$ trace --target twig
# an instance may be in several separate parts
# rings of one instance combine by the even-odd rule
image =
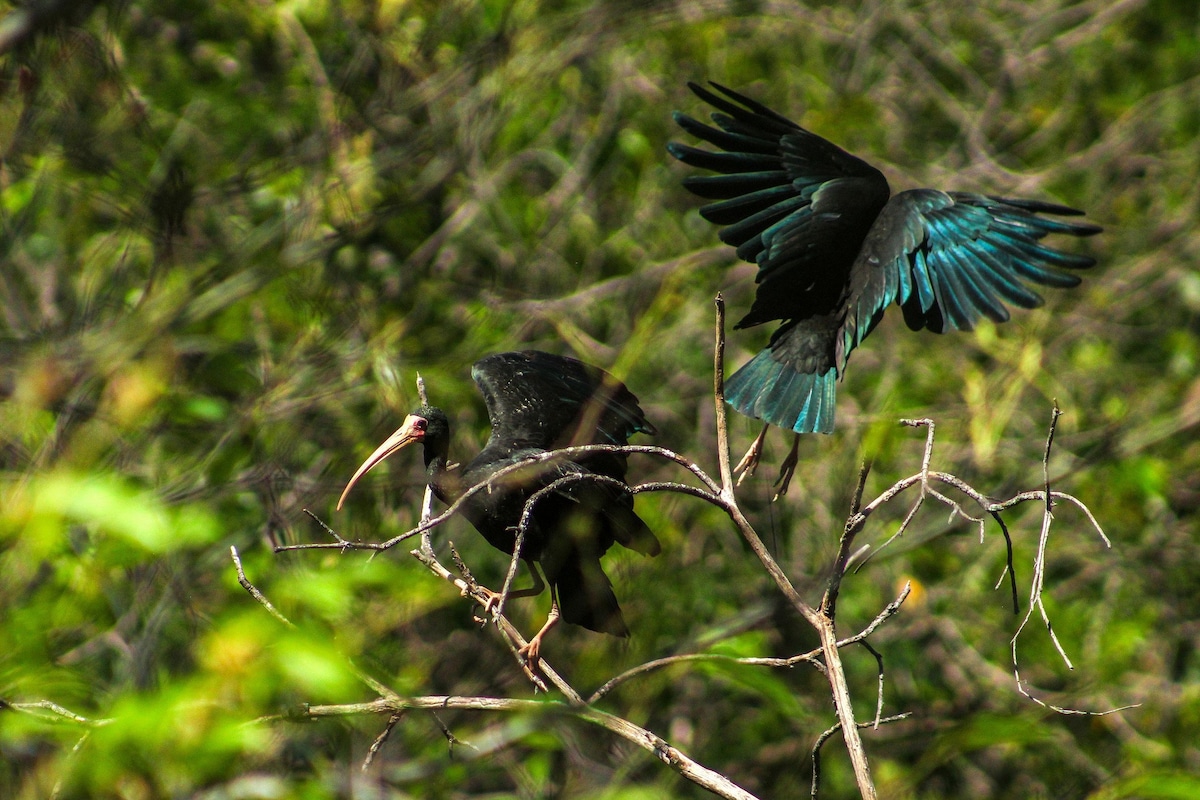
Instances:
[[[714,369],[714,388],[715,414],[719,472],[721,479],[721,496],[732,500],[734,485],[730,465],[730,461],[724,389],[725,313],[725,305],[723,296],[719,291],[715,298],[716,317],[715,324]]]
[[[1006,574],[1009,578],[1014,615],[1020,613],[1018,591],[1014,560],[1014,545],[1007,526],[999,512],[989,510],[990,514],[1000,527],[1006,546],[1006,565],[999,578],[994,588],[998,589]]]
[[[286,719],[311,719],[368,714],[394,714],[409,709],[441,710],[445,709],[565,715],[599,726],[649,752],[692,782],[722,797],[732,800],[758,800],[755,796],[719,773],[696,762],[652,732],[627,720],[585,705],[574,705],[567,702],[467,696],[423,696],[406,698],[381,698],[370,702],[335,705],[303,705]]]
[[[877,665],[877,696],[876,713],[874,718],[873,729],[877,729],[880,723],[884,701],[885,671],[883,657],[868,641],[864,640],[860,644],[876,659]]]
[[[842,730],[842,726],[839,722],[821,734],[814,744],[811,754],[813,772],[810,795],[814,800],[818,797],[820,778],[820,749],[826,741],[840,730]],[[872,723],[866,722],[856,724],[857,728],[877,727],[881,724],[888,724],[906,719],[911,716],[911,712],[903,713],[876,720]]]
[[[343,550],[353,548],[353,543],[343,539],[339,534],[313,512],[306,508],[301,508],[302,512],[311,518],[328,534],[333,537]]]
[[[294,624],[280,613],[273,605],[246,577],[236,546],[230,546],[231,556],[236,568],[239,584],[278,621],[290,628],[295,628]]]
[[[317,549],[351,549],[375,551],[387,550],[406,540],[431,530],[455,515],[467,500],[478,492],[494,490],[496,484],[514,473],[549,462],[571,460],[581,456],[603,452],[608,453],[656,455],[682,466],[698,478],[712,494],[720,493],[720,486],[700,467],[685,457],[665,448],[647,445],[602,445],[596,444],[569,447],[537,454],[498,470],[485,480],[469,488],[440,514],[422,521],[418,526],[383,542],[352,542],[337,537],[337,541],[330,543],[309,543],[274,547],[274,552]]]
[[[102,719],[90,719],[69,710],[49,700],[42,700],[26,702],[13,702],[0,699],[0,711],[7,709],[28,714],[46,722],[60,722],[65,721],[90,728],[101,727],[109,724],[114,721],[110,718]],[[40,712],[50,712],[49,714]]]
[[[783,668],[790,668],[802,663],[808,663],[824,673],[825,669],[820,657],[822,653],[820,647],[807,652],[786,658],[736,657],[719,654],[684,654],[657,659],[634,667],[611,679],[596,690],[587,700],[588,704],[593,705],[621,684],[633,678],[651,671],[680,663],[704,661],[722,661],[747,665]],[[863,642],[887,619],[895,614],[911,591],[911,584],[906,583],[900,595],[891,603],[865,628],[857,634],[838,642],[839,648]]]
[[[1043,457],[1043,491],[1038,493],[1043,501],[1042,525],[1036,550],[1030,594],[1030,605],[1011,640],[1011,651],[1015,681],[1019,692],[1039,705],[1065,715],[1104,716],[1136,706],[1125,706],[1098,712],[1065,708],[1048,703],[1029,692],[1021,677],[1017,653],[1017,643],[1020,635],[1030,620],[1035,606],[1040,613],[1050,639],[1068,669],[1073,670],[1073,666],[1054,630],[1043,602],[1046,551],[1053,514],[1053,500],[1057,493],[1051,491],[1049,472],[1049,461],[1058,420],[1062,414],[1055,400]],[[1101,531],[1101,536],[1107,545],[1108,541]]]
[[[791,605],[818,631],[837,716],[845,732],[844,738],[854,770],[859,790],[864,800],[874,800],[876,792],[870,773],[869,766],[854,717],[849,690],[839,652],[832,607],[827,607],[824,600],[820,612],[802,598],[738,506],[729,464],[727,423],[724,410],[723,380],[724,332],[724,299],[718,294],[716,300],[716,323],[714,355],[714,383],[718,452],[722,483],[720,494],[721,506]],[[845,558],[835,570],[836,580],[840,582],[839,569],[845,570]]]
[[[934,423],[930,420],[901,420],[902,425],[927,428],[926,443],[920,472],[899,481],[849,518],[846,530],[859,530],[872,513],[912,486],[920,486],[920,494],[898,529],[875,552],[887,546],[906,530],[926,497],[932,497],[950,508],[952,517],[960,516],[980,526],[981,542],[983,537],[983,518],[968,514],[962,506],[934,489],[932,485],[936,483],[952,487],[968,497],[997,522],[1006,541],[1006,567],[1000,578],[1009,577],[1015,614],[1019,612],[1012,539],[1000,512],[1025,502],[1037,501],[1043,504],[1042,520],[1033,569],[1029,606],[1011,641],[1013,668],[1018,691],[1043,706],[1064,714],[1109,714],[1122,708],[1099,712],[1076,711],[1050,705],[1030,694],[1020,675],[1017,654],[1017,641],[1037,608],[1055,649],[1070,670],[1073,666],[1054,630],[1043,601],[1046,554],[1055,501],[1066,500],[1082,510],[1106,546],[1111,547],[1111,543],[1086,505],[1073,496],[1053,490],[1049,475],[1049,464],[1056,427],[1061,412],[1055,402],[1042,460],[1043,484],[1041,489],[1019,493],[1004,501],[993,501],[958,477],[947,473],[931,471],[930,467],[934,436]],[[837,583],[839,570],[835,569],[830,585]],[[839,559],[844,551],[839,548]]]
[[[296,626],[276,609],[260,590],[251,583],[245,574],[236,547],[231,546],[231,555],[237,571],[239,584],[275,618],[287,627],[294,629]],[[396,693],[360,669],[351,661],[347,659],[350,669],[357,678],[374,691],[381,697],[396,698]]]
[[[598,688],[586,701],[592,706],[620,685],[635,677],[676,664],[715,661],[742,665],[790,668],[801,663],[809,663],[823,671],[823,666],[820,661],[821,649],[815,649],[808,652],[785,658],[759,657],[738,657],[715,653],[682,654],[664,657],[640,664],[614,677]]]
[[[376,738],[370,747],[368,753],[361,766],[361,770],[365,772],[369,768],[378,752],[389,737],[392,731],[404,716],[407,711],[397,711],[390,717],[386,726]]]
[[[431,711],[431,716],[435,721],[446,740],[449,748],[449,754],[452,758],[455,745],[462,745],[478,752],[478,748],[468,742],[465,742],[457,738],[441,718],[436,712]]]

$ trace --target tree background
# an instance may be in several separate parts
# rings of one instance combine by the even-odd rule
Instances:
[[[416,405],[415,371],[455,422],[455,453],[477,452],[488,430],[468,365],[491,351],[531,347],[576,354],[626,379],[661,432],[655,441],[713,467],[712,296],[723,290],[735,318],[753,296],[752,266],[735,262],[678,182],[687,171],[666,155],[673,109],[707,114],[684,84],[711,79],[753,95],[884,169],[895,189],[924,185],[1052,200],[1082,208],[1107,231],[1085,245],[1100,261],[1078,290],[1051,293],[1046,307],[967,335],[910,334],[893,312],[855,357],[840,391],[837,433],[804,438],[792,491],[772,505],[771,479],[788,441],[773,433],[763,469],[739,491],[744,507],[799,587],[815,590],[830,564],[862,460],[873,460],[868,495],[917,469],[924,439],[895,420],[930,415],[939,423],[935,463],[999,497],[1036,485],[1052,399],[1064,409],[1051,468],[1057,487],[1088,502],[1115,544],[1108,552],[1074,509],[1060,508],[1050,550],[1047,604],[1076,669],[1066,671],[1043,632],[1024,634],[1022,672],[1045,700],[1080,709],[1139,706],[1108,717],[1061,717],[1019,695],[1012,678],[1008,641],[1019,623],[997,581],[1005,561],[1001,539],[932,510],[843,587],[841,625],[858,630],[910,580],[916,592],[873,641],[887,659],[886,712],[913,711],[912,719],[864,735],[884,797],[1191,797],[1200,792],[1200,578],[1200,437],[1200,234],[1200,6],[1190,0],[919,2],[369,2],[0,4],[0,216],[0,697],[10,705],[45,700],[107,725],[96,728],[0,706],[0,795],[7,797],[706,797],[651,756],[569,719],[460,712],[437,716],[466,746],[450,746],[432,714],[410,713],[366,773],[359,766],[384,720],[368,717],[309,723],[253,720],[302,703],[366,700],[349,660],[401,693],[531,694],[510,656],[455,593],[405,554],[272,553],[271,545],[323,538],[300,508],[311,508],[348,538],[386,539],[417,519],[422,477],[415,453],[378,472],[335,514],[336,495],[359,461]],[[572,628],[549,639],[547,657],[585,688],[646,659],[686,652],[789,656],[814,646],[721,514],[687,497],[641,496],[637,508],[665,545],[657,560],[613,552],[606,561],[635,636],[627,644]],[[764,798],[806,793],[810,745],[834,718],[819,674],[711,663],[670,667],[625,685],[605,703]],[[459,519],[435,537],[454,541],[485,583],[498,584],[507,562]],[[1041,515],[1036,508],[1009,517],[1024,594]],[[237,584],[228,553],[234,544],[254,581],[299,627],[280,627]],[[875,660],[846,652],[860,715],[873,704]],[[735,368],[767,341],[766,329],[731,334],[728,363]],[[844,753],[825,759],[827,797],[854,791]],[[905,515],[903,503],[867,527],[863,542],[882,543]],[[529,632],[546,611],[547,598],[515,603],[513,617]],[[659,462],[634,458],[633,478],[680,477]],[[757,424],[733,418],[734,450],[749,444]]]

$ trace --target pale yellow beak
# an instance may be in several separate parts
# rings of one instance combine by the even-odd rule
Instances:
[[[424,418],[414,415],[409,415],[400,427],[383,442],[361,465],[356,471],[341,494],[337,506],[337,510],[341,510],[343,504],[351,489],[361,477],[392,454],[412,443],[422,441],[424,437],[427,422]]]

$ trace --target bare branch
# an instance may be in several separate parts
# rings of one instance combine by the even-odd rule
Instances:
[[[810,795],[815,800],[819,794],[820,772],[820,751],[824,743],[835,734],[843,728],[839,722],[822,733],[815,742],[811,754],[813,773]],[[903,713],[876,720],[872,723],[856,723],[857,728],[877,727],[882,724],[887,724],[900,721],[912,717],[911,712]]]
[[[391,715],[386,726],[372,743],[364,760],[361,766],[361,770],[365,772],[370,766],[379,750],[389,737],[392,731],[405,715],[406,711],[397,711]]]
[[[289,628],[296,628],[294,624],[279,612],[260,590],[251,583],[245,574],[236,547],[231,546],[231,555],[237,571],[239,584],[275,618]],[[382,697],[395,697],[396,693],[386,687],[374,678],[361,670],[352,662],[348,661],[351,670],[358,679]]]
[[[1015,682],[1020,693],[1040,705],[1065,715],[1103,716],[1133,707],[1127,706],[1098,712],[1064,708],[1046,702],[1029,692],[1020,675],[1017,647],[1019,637],[1031,618],[1034,608],[1038,609],[1050,639],[1068,669],[1075,669],[1054,631],[1043,601],[1046,551],[1053,514],[1053,500],[1056,493],[1052,492],[1049,474],[1049,462],[1058,420],[1062,413],[1055,401],[1043,456],[1043,471],[1044,491],[1037,493],[1044,504],[1041,527],[1036,552],[1030,594],[1030,605],[1011,641],[1011,651]],[[1101,531],[1101,536],[1107,545],[1108,541]]]
[[[721,495],[731,501],[734,485],[730,465],[728,434],[724,390],[725,313],[725,305],[723,296],[719,291],[715,298],[716,317],[715,323],[714,370],[714,394],[716,429],[719,471],[721,478]]]
[[[822,650],[818,648],[786,658],[752,657],[736,657],[709,653],[676,655],[653,660],[634,667],[611,679],[596,690],[587,700],[589,705],[596,703],[619,685],[633,678],[658,669],[681,663],[705,661],[721,661],[746,665],[782,668],[790,668],[802,663],[808,663],[824,673],[825,669],[821,658]],[[911,591],[911,584],[907,583],[900,595],[891,603],[865,628],[857,634],[838,642],[839,648],[863,642],[887,619],[895,614]]]
[[[436,712],[432,711],[430,715],[435,721],[447,742],[451,757],[453,754],[453,750],[456,745],[465,746],[478,752],[478,748],[468,742],[458,739]]]
[[[389,549],[406,540],[431,530],[455,515],[469,498],[482,491],[490,491],[504,479],[517,472],[550,462],[571,460],[579,456],[602,452],[613,453],[655,455],[680,465],[695,475],[713,495],[720,493],[720,486],[699,466],[685,457],[665,448],[647,445],[602,445],[596,444],[564,448],[537,454],[498,470],[485,480],[469,488],[440,514],[422,521],[418,526],[383,542],[352,542],[336,536],[330,529],[326,528],[337,540],[332,543],[310,543],[274,547],[275,552],[316,549],[348,549],[380,551]]]
[[[46,722],[68,722],[91,728],[104,726],[111,723],[113,719],[91,719],[75,713],[51,701],[43,700],[24,702],[11,702],[0,698],[0,712],[6,709],[18,712],[28,714]]]
[[[651,731],[626,720],[585,705],[554,701],[465,696],[422,696],[405,698],[384,698],[362,703],[331,705],[304,705],[285,718],[290,720],[380,714],[392,715],[410,709],[442,710],[446,709],[537,714],[557,714],[576,718],[601,727],[649,752],[687,779],[720,796],[734,800],[757,800],[754,796],[719,773],[697,763]]]
[[[263,594],[250,582],[246,576],[236,546],[230,546],[231,556],[236,568],[239,584],[276,619],[287,627],[296,627],[287,618],[283,616]]]
[[[822,667],[820,660],[821,650],[815,649],[809,652],[786,658],[754,657],[738,657],[715,653],[683,654],[665,657],[642,663],[614,677],[598,688],[587,700],[589,706],[596,703],[620,685],[631,679],[659,669],[678,664],[701,662],[720,662],[754,666],[789,668],[801,663],[809,663],[818,668]]]
[[[846,731],[845,740],[863,800],[873,800],[876,794],[865,753],[855,723],[849,691],[839,653],[832,608],[827,615],[823,600],[821,612],[804,600],[737,505],[729,463],[728,438],[724,405],[723,375],[724,341],[724,299],[718,294],[716,301],[716,344],[714,356],[714,385],[718,454],[722,483],[720,493],[721,505],[783,594],[800,615],[816,629],[819,635],[835,706],[840,722]],[[834,571],[836,581],[840,581],[841,571],[845,569],[845,559],[841,559]]]
[[[548,691],[548,687],[534,670],[540,671],[573,704],[583,704],[582,698],[543,658],[535,665],[526,664],[518,652],[527,642],[513,624],[505,616],[493,617],[493,622],[508,645],[514,659],[528,678],[542,691]],[[431,549],[418,548],[409,552],[436,575],[454,584],[463,596],[469,598],[482,607],[486,615],[494,601],[494,594],[477,583],[471,578],[456,576],[440,563]]]

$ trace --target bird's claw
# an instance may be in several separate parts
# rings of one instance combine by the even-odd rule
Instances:
[[[780,465],[780,471],[775,483],[776,490],[772,498],[772,502],[776,501],[787,492],[798,464],[798,449],[800,441],[800,434],[795,434],[788,454]]]
[[[765,438],[769,425],[764,425],[762,429],[751,446],[746,453],[734,468],[734,474],[738,475],[736,485],[740,486],[744,479],[753,476],[760,462]]]
[[[543,640],[550,630],[556,626],[560,618],[560,613],[557,604],[553,604],[550,612],[544,625],[527,643],[518,649],[518,656],[524,659],[524,664],[527,668],[535,671],[539,669],[540,652]]]
[[[464,587],[461,592],[463,597],[472,597],[477,593],[484,595],[482,615],[478,613],[474,614],[474,621],[484,626],[496,618],[502,595],[478,584],[471,586]]]
[[[522,659],[525,666],[531,670],[537,670],[540,659],[541,639],[541,634],[535,636],[524,645],[517,650],[518,657]]]

